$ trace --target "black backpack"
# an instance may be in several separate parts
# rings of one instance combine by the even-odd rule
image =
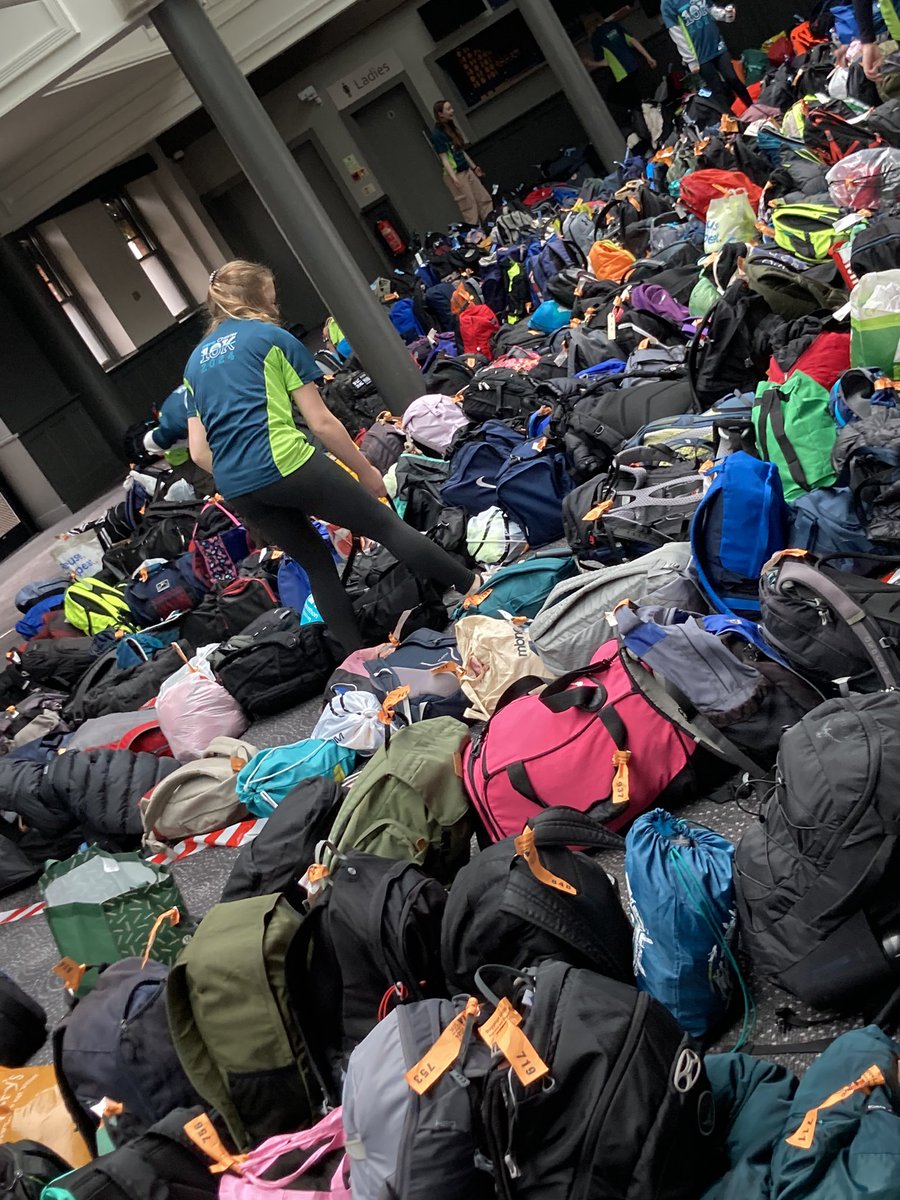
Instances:
[[[354,851],[339,856],[321,893],[316,895],[289,952],[286,969],[299,1023],[307,1040],[317,1045],[333,1067],[335,1088],[339,1092],[342,1068],[351,1051],[392,1008],[399,1004],[443,996],[447,993],[440,961],[440,931],[447,895],[443,885],[413,864]]]
[[[479,974],[479,989],[493,1004],[506,997],[523,1018],[520,1028],[525,1037],[519,1075],[503,1057],[487,1076],[481,1113],[487,1150],[494,1167],[497,1194],[505,1200],[563,1200],[578,1196],[620,1200],[694,1200],[719,1173],[714,1131],[714,1102],[698,1046],[660,1003],[625,983],[552,960],[525,971],[483,967]],[[494,994],[484,982],[502,980],[502,994]]]
[[[503,962],[516,967],[532,966],[547,958],[594,970],[623,982],[633,982],[631,928],[620,903],[615,882],[590,851],[619,850],[624,844],[621,838],[587,815],[567,808],[554,808],[529,819],[522,838],[507,838],[481,851],[457,874],[450,892],[441,933],[441,951],[444,973],[452,992],[474,992],[476,973],[484,962]],[[572,850],[574,846],[589,848],[588,853]],[[560,880],[574,890],[558,886]]]
[[[149,959],[143,968],[139,958],[125,958],[102,971],[94,988],[59,1024],[53,1034],[54,1065],[62,1097],[80,1133],[96,1153],[96,1132],[100,1121],[90,1109],[106,1096],[124,1105],[122,1113],[105,1124],[116,1146],[144,1132],[174,1108],[202,1103],[185,1075],[172,1044],[167,1023],[165,989],[168,967]]]
[[[72,637],[74,638],[41,639],[30,642],[18,657],[18,666],[32,683],[67,692],[74,688],[95,660],[96,655],[93,649],[93,639],[89,637]]]
[[[847,679],[851,690],[864,692],[900,686],[900,660],[895,649],[900,639],[900,586],[834,569],[828,561],[847,556],[839,554],[816,557],[806,554],[801,557],[794,553],[775,558],[761,574],[759,589],[762,627],[767,640],[787,658],[791,665],[819,687],[835,688],[835,681]],[[854,561],[870,560],[881,568],[900,562],[854,552]]]
[[[219,1176],[210,1171],[211,1159],[187,1133],[186,1128],[204,1115],[201,1107],[175,1109],[146,1132],[111,1153],[103,1155],[65,1177],[65,1192],[76,1200],[215,1200],[219,1191]],[[200,1125],[197,1137],[201,1141],[209,1127],[208,1120]]]
[[[367,429],[386,406],[369,375],[363,371],[349,366],[322,386],[323,397],[327,406],[354,438],[363,429]]]
[[[759,378],[765,377],[769,349],[764,334],[765,317],[772,318],[770,309],[762,297],[753,293],[742,280],[731,285],[701,320],[689,348],[687,360],[688,374],[701,410],[707,408],[734,392],[753,391]]]
[[[463,390],[471,380],[478,369],[488,364],[488,358],[480,354],[469,354],[453,357],[449,356],[438,358],[426,374],[424,380],[427,394],[441,394],[454,396]]]
[[[327,837],[344,796],[342,789],[332,779],[316,776],[301,781],[274,810],[255,839],[242,848],[232,868],[221,897],[222,902],[238,900],[283,891],[315,860],[317,844]]]
[[[157,696],[161,682],[183,665],[185,657],[190,657],[194,651],[190,643],[183,639],[159,651],[150,660],[125,670],[116,670],[116,647],[101,655],[81,677],[63,712],[63,720],[79,723],[89,718],[119,712],[135,711]]]
[[[742,939],[758,971],[816,1008],[875,1009],[897,980],[881,941],[900,930],[900,896],[896,884],[900,855],[900,701],[895,691],[827,700],[786,731],[781,741],[774,789],[765,803],[758,822],[745,831],[735,852],[735,880]]]
[[[883,215],[870,220],[863,229],[855,234],[851,243],[850,264],[853,273],[858,277],[868,273],[895,269],[897,261],[897,248],[900,243],[900,215]]]
[[[868,128],[874,131],[891,147],[900,147],[900,99],[894,97],[872,109],[866,116],[866,124]]]
[[[42,1007],[5,973],[0,970],[0,1066],[14,1068],[22,1066],[43,1046],[47,1036],[46,1015]]]
[[[535,411],[539,406],[537,382],[528,375],[519,372],[512,368],[496,367],[487,367],[477,372],[466,388],[462,399],[462,411],[471,422],[477,425],[489,420],[515,420]]]
[[[44,1187],[72,1169],[68,1163],[47,1146],[28,1140],[0,1143],[0,1195],[6,1200],[39,1200]]]
[[[842,158],[863,149],[873,148],[884,144],[884,139],[877,133],[865,125],[853,124],[836,113],[824,108],[817,108],[809,111],[804,124],[803,139],[806,147],[817,155],[821,161],[829,165],[834,165]]]
[[[209,660],[217,679],[240,705],[251,720],[277,713],[320,694],[335,664],[334,651],[322,623],[301,624],[300,617],[293,609],[281,607],[264,613],[238,634],[221,643]]]
[[[144,446],[144,440],[147,433],[159,426],[157,418],[151,417],[134,423],[127,427],[123,435],[123,445],[126,461],[138,468],[149,465],[159,460],[157,455],[148,454]]]

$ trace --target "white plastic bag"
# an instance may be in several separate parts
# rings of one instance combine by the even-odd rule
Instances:
[[[83,532],[60,534],[50,549],[50,555],[63,573],[73,575],[77,578],[94,577],[103,567],[103,550],[96,534],[92,529]]]
[[[384,743],[388,725],[380,717],[382,706],[377,697],[368,692],[349,690],[333,697],[324,708],[311,734],[311,738],[335,741],[338,745],[352,749],[363,755],[373,755]]]
[[[221,736],[240,738],[247,728],[249,723],[242,709],[224,687],[197,669],[187,673],[157,698],[156,712],[160,727],[170,746],[175,759],[182,763],[190,762],[201,757],[215,737]]]
[[[214,674],[209,664],[209,657],[218,647],[220,643],[211,643],[199,648],[190,659],[185,660],[184,665],[166,678],[160,686],[157,698],[157,705],[169,689],[193,672],[198,672],[204,675],[208,680],[214,680]],[[175,649],[180,652],[179,647]]]
[[[888,208],[900,198],[900,149],[884,147],[857,151],[840,160],[828,170],[826,178],[833,201],[839,206],[860,209]]]
[[[734,192],[712,199],[708,206],[704,239],[704,247],[707,254],[721,249],[728,242],[751,242],[756,240],[757,236],[755,215],[745,192]]]

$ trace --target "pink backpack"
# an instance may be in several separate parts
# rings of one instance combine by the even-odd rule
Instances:
[[[345,1140],[341,1108],[336,1108],[309,1130],[269,1138],[247,1156],[240,1175],[228,1173],[222,1175],[219,1185],[218,1200],[351,1200],[348,1158],[341,1152],[339,1160],[336,1152],[343,1151]],[[336,1165],[326,1189],[297,1187],[296,1183],[315,1168],[321,1168],[315,1173],[321,1176],[323,1161],[329,1156],[335,1157]],[[262,1174],[273,1176],[279,1160],[294,1151],[309,1152],[300,1168],[282,1177],[262,1179]]]
[[[458,429],[469,424],[459,404],[449,397],[441,394],[432,394],[420,397],[409,405],[403,417],[403,431],[411,440],[443,456]]]
[[[492,840],[520,834],[528,820],[546,807],[566,806],[601,817],[612,811],[608,826],[618,830],[652,807],[676,803],[694,783],[690,760],[697,748],[696,742],[653,708],[628,675],[645,669],[635,660],[624,666],[616,640],[602,645],[589,666],[562,676],[538,693],[502,700],[480,734],[474,736],[464,754],[464,785]]]

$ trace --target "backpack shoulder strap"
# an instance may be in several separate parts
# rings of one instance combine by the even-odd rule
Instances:
[[[766,390],[762,398],[758,428],[760,440],[760,450],[763,458],[768,460],[767,426],[770,422],[772,432],[788,467],[791,477],[800,488],[808,492],[811,488],[797,453],[786,433],[783,405],[784,401],[783,393],[778,388],[771,388]]]
[[[90,1149],[96,1154],[97,1150],[96,1139],[96,1127],[88,1118],[72,1088],[63,1068],[63,1057],[65,1034],[69,1020],[65,1019],[52,1031],[52,1042],[53,1064],[59,1090],[67,1111]]]
[[[863,608],[833,580],[801,559],[787,555],[780,562],[778,575],[779,581],[786,580],[801,583],[823,599],[845,623],[859,641],[887,690],[894,690],[900,686],[900,660],[892,646],[887,643],[878,627],[868,616]]]

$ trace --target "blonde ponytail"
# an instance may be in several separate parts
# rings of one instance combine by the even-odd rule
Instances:
[[[281,324],[281,314],[268,293],[274,282],[273,272],[266,266],[244,260],[233,260],[211,272],[206,302],[209,318],[206,334],[213,332],[222,321],[232,319],[258,320],[277,324]]]

